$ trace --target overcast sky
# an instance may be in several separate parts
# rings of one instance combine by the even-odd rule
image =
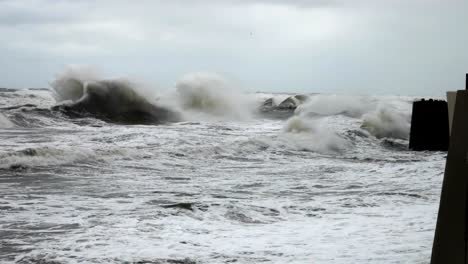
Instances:
[[[163,88],[171,88],[180,77],[191,72],[214,72],[224,76],[242,89],[252,91],[316,92],[362,94],[443,95],[447,89],[464,89],[465,74],[468,70],[468,1],[446,0],[228,0],[147,0],[134,1],[113,0],[0,0],[0,87],[45,87],[68,64],[94,65],[108,76],[130,76]]]

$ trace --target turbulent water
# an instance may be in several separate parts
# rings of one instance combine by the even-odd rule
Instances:
[[[178,82],[174,91],[166,94],[151,94],[126,80],[107,80],[66,74],[57,79],[49,89],[0,90],[0,262],[5,263],[425,263],[429,262],[446,152],[411,152],[406,150],[412,98],[391,96],[385,97],[342,96],[311,94],[293,98],[286,94],[236,94],[221,78],[204,74],[187,76]]]

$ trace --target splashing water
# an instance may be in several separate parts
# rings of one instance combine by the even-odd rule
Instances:
[[[237,92],[233,87],[229,85],[227,81],[218,75],[210,73],[193,73],[183,77],[177,82],[176,86],[178,98],[181,108],[188,112],[186,115],[190,115],[190,113],[198,112],[219,117],[224,117],[228,119],[243,120],[247,120],[252,117],[252,113],[255,108],[255,101],[246,95]]]
[[[408,151],[406,138],[412,98],[396,97],[366,97],[311,95],[290,115],[277,118],[252,114],[266,99],[273,98],[280,102],[292,94],[244,94],[236,92],[233,85],[218,75],[198,73],[184,76],[168,94],[153,96],[142,91],[140,84],[123,79],[110,79],[81,70],[64,73],[53,83],[57,99],[44,90],[0,91],[1,112],[0,117],[0,263],[225,263],[425,263],[429,262],[446,153]],[[141,115],[138,111],[153,113],[159,117],[161,109],[180,114],[180,120],[160,123],[116,122],[113,116]]]

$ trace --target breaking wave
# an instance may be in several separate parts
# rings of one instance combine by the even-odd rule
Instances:
[[[62,103],[52,108],[58,110],[72,117],[80,117],[90,115],[108,121],[129,124],[157,124],[172,121],[176,121],[180,119],[178,113],[159,106],[151,102],[139,91],[133,83],[125,79],[105,80],[96,80],[93,75],[91,78],[84,74],[79,70],[75,71],[67,70],[56,79],[51,85],[55,92],[57,101]]]
[[[150,96],[140,90],[140,86],[125,79],[114,79],[108,80],[100,79],[94,70],[69,67],[51,85],[55,92],[57,101],[61,103],[52,109],[61,111],[72,117],[76,116],[80,117],[87,114],[108,121],[130,124],[157,124],[165,122],[177,121],[250,120],[256,111],[260,111],[262,117],[273,117],[285,120],[293,116],[286,125],[291,132],[299,132],[312,131],[306,120],[313,118],[339,115],[361,120],[361,128],[378,138],[388,138],[407,139],[409,134],[410,120],[410,102],[394,97],[389,99],[384,98],[364,96],[312,95],[270,95],[262,94],[255,96],[237,92],[231,84],[219,75],[211,73],[194,73],[183,76],[176,84],[172,93],[158,98]],[[257,100],[260,95],[263,101]]]
[[[346,135],[346,131],[359,130],[378,139],[387,138],[407,140],[409,136],[411,109],[411,99],[402,97],[347,96],[312,94],[297,95],[291,94],[244,94],[237,91],[234,86],[217,74],[207,73],[194,73],[183,76],[167,94],[156,94],[144,90],[144,86],[126,79],[102,79],[93,69],[69,67],[51,83],[55,100],[51,105],[43,104],[44,100],[54,101],[49,93],[49,99],[37,93],[34,98],[30,98],[33,104],[19,105],[3,108],[5,116],[0,113],[0,128],[16,126],[29,127],[28,123],[38,123],[39,127],[52,126],[56,123],[70,122],[80,125],[104,126],[103,121],[124,124],[159,124],[167,122],[190,121],[251,121],[255,118],[272,118],[282,120],[283,131],[280,131],[281,137],[294,149],[307,149],[320,152],[341,152],[347,148],[349,139]],[[11,95],[7,94],[2,100],[15,101],[24,95],[15,92]]]
[[[407,113],[403,113],[384,105],[380,105],[374,112],[368,113],[363,116],[362,128],[368,131],[373,135],[378,138],[385,138],[408,139],[410,130],[410,115]]]
[[[310,121],[306,121],[305,119],[298,116],[294,116],[287,120],[285,128],[284,127],[285,132],[295,133],[308,132],[313,132],[315,129],[313,125]]]
[[[327,116],[341,115],[351,118],[359,119],[361,123],[361,128],[368,131],[369,133],[377,138],[383,138],[408,139],[409,135],[411,116],[411,100],[392,97],[388,98],[357,96],[318,95],[312,97],[305,103],[296,107],[295,114],[305,117],[312,118]]]
[[[311,120],[301,116],[294,116],[287,120],[282,138],[288,147],[293,149],[318,152],[325,154],[336,154],[341,153],[347,149],[350,145],[348,141],[326,127],[321,120]]]
[[[52,109],[59,110],[72,117],[78,117],[90,115],[107,121],[130,124],[155,124],[186,120],[194,121],[219,119],[226,120],[246,120],[250,119],[255,108],[255,101],[253,97],[238,92],[224,79],[218,75],[210,73],[194,73],[183,76],[177,83],[173,92],[159,97],[148,95],[148,92],[141,89],[142,84],[137,84],[126,79],[101,79],[91,70],[84,68],[69,67],[50,84],[54,90],[56,101],[60,103]]]
[[[75,146],[64,146],[60,147],[43,145],[41,146],[33,147],[29,147],[13,150],[5,150],[0,152],[0,169],[21,170],[52,166],[71,165],[79,163],[82,164],[94,165],[116,160],[120,158],[125,158],[144,159],[152,156],[153,154],[145,150],[140,149],[124,148],[117,146],[107,147],[107,148]]]
[[[7,169],[7,168],[16,170],[39,166],[44,166],[59,165],[81,161],[82,162],[86,160],[96,160],[97,158],[94,152],[83,148],[76,148],[60,149],[49,147],[39,147],[37,148],[28,148],[12,152],[0,153],[0,159],[1,163],[0,168]]]
[[[306,103],[299,106],[296,110],[296,114],[309,115],[342,115],[356,118],[360,117],[367,112],[371,111],[375,106],[375,101],[373,101],[369,98],[365,97],[353,96],[322,95],[321,95],[317,95],[310,98]]]

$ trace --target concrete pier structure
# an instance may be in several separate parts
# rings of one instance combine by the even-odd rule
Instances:
[[[455,109],[456,97],[457,91],[448,91],[447,94],[448,111],[449,115],[449,132],[451,133],[453,118],[453,114]],[[465,90],[467,90],[468,92],[468,74],[466,74]]]
[[[413,105],[411,125],[409,147],[412,150],[420,151],[424,150],[437,151],[448,151],[449,135],[449,118],[447,102],[440,100],[426,100],[422,99],[421,101],[415,101]]]
[[[449,117],[449,133],[451,133],[453,120],[453,114],[455,109],[456,97],[457,92],[455,91],[448,91],[447,94],[448,113]]]
[[[454,107],[452,129],[442,189],[431,260],[431,264],[468,264],[468,136],[468,92],[461,90],[456,92],[456,101]]]

